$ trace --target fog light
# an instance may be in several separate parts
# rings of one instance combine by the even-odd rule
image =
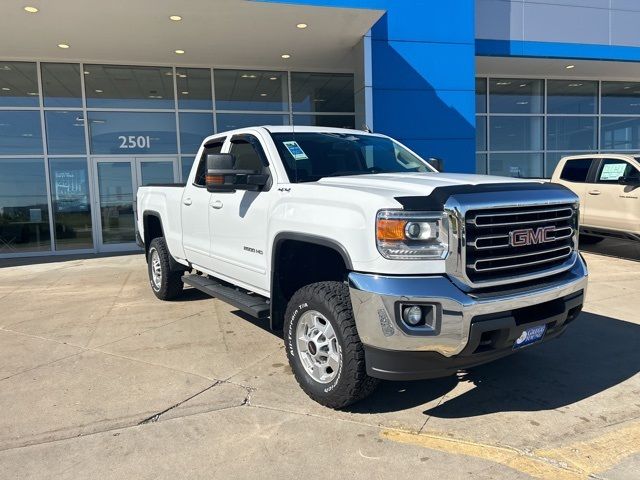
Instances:
[[[422,320],[423,315],[422,310],[420,306],[415,305],[413,306],[403,308],[403,319],[408,325],[415,326],[419,324]]]

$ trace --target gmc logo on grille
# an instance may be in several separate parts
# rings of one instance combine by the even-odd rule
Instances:
[[[535,229],[530,228],[526,229],[515,230],[509,233],[510,241],[510,245],[514,247],[526,246],[539,244],[553,241],[556,239],[551,234],[555,231],[555,227],[551,226],[541,227]]]

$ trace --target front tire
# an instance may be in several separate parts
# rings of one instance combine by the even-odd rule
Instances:
[[[171,270],[171,257],[165,240],[162,236],[152,240],[150,244],[147,258],[149,279],[152,290],[157,298],[163,300],[171,300],[177,298],[183,292],[182,271]]]
[[[344,408],[370,395],[378,385],[379,380],[368,376],[366,372],[364,349],[357,332],[349,295],[348,287],[341,282],[321,282],[304,286],[294,294],[287,307],[284,327],[287,355],[296,380],[307,395],[317,402],[325,406],[336,409]]]

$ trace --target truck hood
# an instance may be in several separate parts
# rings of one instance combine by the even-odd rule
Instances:
[[[435,173],[422,173],[408,172],[406,173],[372,174],[337,177],[329,177],[321,179],[316,183],[323,185],[368,191],[372,193],[390,196],[400,196],[429,195],[435,188],[456,185],[471,185],[505,183],[545,183],[540,179],[521,179],[506,177],[484,175]]]

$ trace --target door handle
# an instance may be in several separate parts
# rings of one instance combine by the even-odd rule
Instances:
[[[599,195],[602,193],[598,190],[592,190],[588,192],[590,195]]]
[[[211,205],[212,208],[217,209],[221,209],[223,206],[223,202],[220,200],[215,200]]]
[[[185,198],[184,200],[183,198],[183,203],[188,206],[192,204],[192,199],[190,198]]]

